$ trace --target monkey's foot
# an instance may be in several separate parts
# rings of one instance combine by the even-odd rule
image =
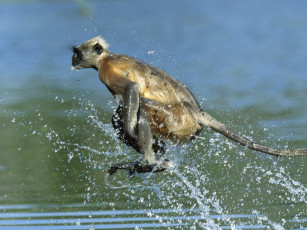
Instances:
[[[117,172],[118,169],[121,169],[128,170],[130,174],[131,175],[136,172],[141,173],[155,172],[164,171],[166,168],[162,166],[156,164],[150,165],[145,165],[138,161],[137,162],[123,163],[116,164],[112,165],[108,172],[111,175]]]

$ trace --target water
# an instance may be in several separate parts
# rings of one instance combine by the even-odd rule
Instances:
[[[0,77],[1,81],[0,88],[0,229],[202,229],[307,229],[307,157],[278,158],[248,150],[211,131],[204,130],[201,136],[188,145],[170,147],[168,154],[173,160],[175,167],[165,172],[130,176],[123,171],[109,177],[107,172],[112,163],[137,160],[139,156],[131,149],[123,145],[115,136],[110,120],[117,103],[101,83],[94,70],[71,71],[71,45],[79,44],[101,33],[111,46],[113,52],[129,54],[164,69],[184,83],[191,89],[206,111],[235,130],[265,144],[277,147],[306,148],[307,108],[307,81],[306,70],[307,50],[305,30],[307,22],[305,15],[307,4],[302,1],[289,2],[271,1],[198,1],[191,3],[187,1],[132,1],[77,1],[23,2],[5,1],[0,3]]]

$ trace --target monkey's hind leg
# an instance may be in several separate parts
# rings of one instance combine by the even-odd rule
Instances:
[[[156,158],[160,155],[164,153],[164,146],[160,147],[160,149],[156,147],[158,139],[154,145],[155,151],[153,149],[153,145],[152,141],[153,141],[150,124],[146,117],[145,111],[140,108],[140,116],[138,120],[138,142],[141,152],[143,155],[141,161],[126,163],[115,164],[110,168],[109,173],[111,175],[115,173],[119,169],[123,169],[128,170],[131,175],[135,172],[142,173],[153,172],[164,171],[167,167],[167,161],[160,163]],[[160,154],[156,154],[157,151]]]

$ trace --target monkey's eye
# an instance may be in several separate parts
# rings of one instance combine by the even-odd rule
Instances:
[[[93,50],[99,55],[103,52],[103,47],[98,43],[97,43],[93,46]]]

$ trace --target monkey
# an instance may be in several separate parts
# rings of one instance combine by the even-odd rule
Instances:
[[[167,169],[170,165],[170,161],[166,159],[161,160],[165,152],[165,141],[171,141],[177,143],[189,141],[201,133],[205,126],[250,149],[275,156],[307,156],[307,149],[277,149],[269,147],[256,143],[252,140],[235,132],[214,118],[202,109],[194,96],[187,87],[164,71],[142,61],[127,55],[113,53],[109,51],[107,43],[100,35],[87,41],[81,45],[72,47],[73,54],[72,59],[72,68],[77,70],[87,68],[95,69],[98,73],[100,81],[105,85],[112,95],[119,98],[119,106],[112,118],[112,123],[117,133],[119,139],[123,141],[126,145],[133,147],[136,151],[142,154],[141,160],[134,162],[113,164],[108,172],[111,175],[115,173],[120,169],[128,170],[132,174],[136,172],[140,173],[157,172]]]

